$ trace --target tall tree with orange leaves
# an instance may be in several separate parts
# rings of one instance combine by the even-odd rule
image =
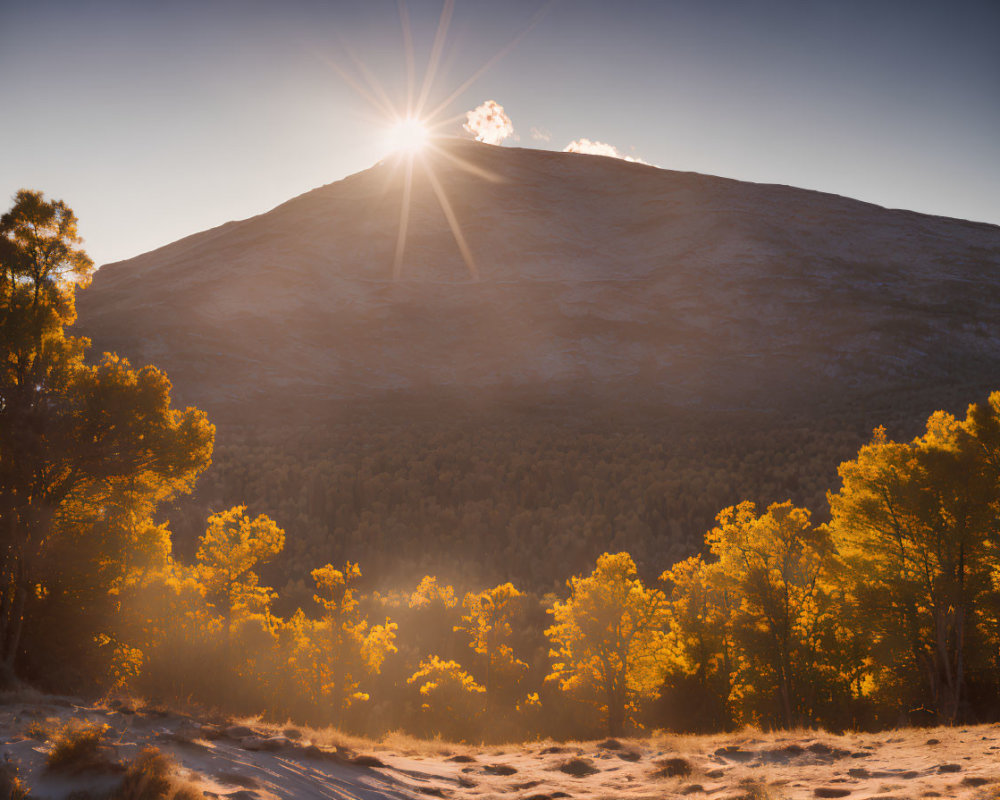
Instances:
[[[74,291],[87,284],[94,265],[81,247],[75,214],[62,201],[47,201],[39,191],[19,190],[12,208],[0,218],[0,520],[0,683],[14,681],[27,603],[43,599],[53,575],[44,567],[82,520],[101,515],[102,509],[130,494],[159,502],[191,489],[196,476],[210,464],[214,431],[202,412],[191,408],[181,412],[171,406],[169,380],[153,366],[135,370],[123,359],[106,354],[102,362],[91,366],[83,360],[89,341],[67,335],[65,328],[75,321]]]
[[[734,599],[729,612],[720,622],[733,644],[731,703],[737,720],[790,726],[817,722],[823,711],[828,711],[844,684],[836,655],[840,649],[836,634],[839,609],[829,581],[834,562],[833,548],[826,530],[812,525],[809,512],[788,502],[771,504],[762,515],[753,503],[747,501],[719,512],[716,526],[705,537],[715,561],[709,573],[717,595]]]
[[[841,489],[829,495],[832,518],[829,529],[843,561],[848,590],[866,622],[865,641],[878,690],[905,706],[931,707],[941,722],[953,723],[971,715],[968,676],[978,673],[981,680],[996,673],[997,631],[997,589],[1000,572],[1000,393],[992,394],[987,404],[971,406],[964,421],[939,410],[928,419],[925,433],[909,442],[892,442],[880,428],[854,460],[840,464]]]
[[[555,622],[546,632],[552,644],[551,655],[555,660],[549,679],[557,682],[561,689],[597,706],[602,711],[609,735],[620,735],[636,709],[638,700],[655,696],[662,682],[669,661],[667,599],[662,591],[644,586],[638,576],[635,564],[627,552],[600,555],[595,570],[588,576],[572,577],[568,583],[572,594],[566,601],[556,602],[550,610]]]

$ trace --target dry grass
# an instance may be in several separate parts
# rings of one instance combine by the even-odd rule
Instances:
[[[692,774],[693,768],[691,764],[687,759],[680,757],[671,757],[653,763],[658,769],[653,773],[653,777],[659,778],[680,777],[686,777]]]
[[[169,774],[172,766],[169,760],[162,755],[159,750],[153,747],[145,747],[128,766],[122,785],[113,796],[113,800],[163,800],[169,797],[172,789]]]
[[[753,779],[741,782],[740,789],[742,793],[739,797],[739,800],[782,800],[783,794],[774,786],[761,779]]]
[[[4,800],[26,800],[29,796],[29,791],[27,787],[19,778],[17,764],[11,761],[6,755],[4,760],[0,765],[0,798],[4,798]]]
[[[401,731],[394,731],[385,735],[380,742],[382,747],[403,752],[409,755],[416,755],[428,757],[449,756],[459,752],[465,753],[468,748],[464,745],[446,740],[439,736],[432,739],[420,739]]]
[[[656,749],[689,752],[695,752],[704,748],[706,740],[705,735],[674,733],[658,729],[651,732],[650,736],[639,740]]]
[[[49,741],[60,729],[59,720],[54,718],[48,718],[44,721],[34,720],[25,727],[24,734],[28,737],[43,742]]]
[[[275,735],[282,735],[296,740],[303,745],[311,744],[321,748],[357,752],[388,749],[410,756],[432,757],[449,756],[458,753],[472,752],[475,748],[467,744],[452,742],[438,737],[431,739],[421,739],[399,730],[390,732],[378,740],[346,733],[334,727],[317,728],[295,725],[289,722],[282,724],[261,723],[259,718],[233,719],[233,724],[241,724]],[[290,729],[298,735],[289,736]]]
[[[46,767],[49,771],[68,773],[95,772],[115,772],[121,770],[121,766],[113,757],[104,740],[109,726],[101,724],[71,720],[52,736],[53,746],[46,759]]]
[[[173,762],[154,747],[145,747],[128,766],[123,782],[117,791],[111,796],[111,800],[204,800],[204,795],[198,790],[188,785],[180,785],[172,775],[174,768]]]
[[[882,782],[896,772],[906,771],[908,797],[962,797],[968,800],[1000,800],[1000,773],[989,767],[1000,748],[1000,734],[994,729],[896,729],[876,734],[861,733],[835,734],[809,728],[790,731],[763,731],[752,728],[706,736],[654,732],[644,737],[572,742],[535,741],[485,746],[436,739],[424,740],[396,731],[379,740],[347,734],[335,727],[313,728],[262,722],[259,718],[223,719],[217,746],[239,758],[258,758],[241,751],[241,735],[224,733],[227,727],[240,724],[261,736],[282,735],[294,741],[284,744],[281,758],[326,758],[335,763],[385,764],[403,771],[419,769],[405,759],[426,760],[429,769],[440,761],[440,775],[450,775],[460,789],[477,788],[478,793],[513,791],[503,769],[513,770],[518,791],[546,783],[545,790],[566,787],[576,795],[654,800],[664,796],[708,796],[737,800],[775,800],[839,796],[849,789],[853,796],[898,796],[903,784]],[[78,771],[102,770],[104,800],[205,800],[198,788],[178,785],[178,766],[154,749],[143,752],[130,764],[119,765],[114,748],[116,736],[107,734],[92,709],[79,706],[67,711],[78,719],[60,727],[51,704],[47,708],[14,711],[12,729],[49,742],[49,768],[71,776]],[[213,738],[197,721],[175,715],[151,736],[128,737],[141,743],[188,743],[204,735]],[[272,788],[268,778],[225,772],[213,776],[248,790]],[[195,774],[205,769],[201,754],[188,747],[177,751],[177,759]],[[145,731],[147,727],[116,715],[109,718],[114,730]],[[940,762],[961,763],[959,756],[979,758],[964,771],[931,769]],[[15,735],[11,740],[26,753],[43,749]],[[0,800],[9,794],[19,800],[26,794],[12,794],[0,775]],[[121,789],[106,795],[108,785],[121,781]],[[37,757],[30,765],[33,771],[42,768]],[[569,775],[560,775],[559,766],[569,767]],[[424,786],[432,795],[442,787]],[[25,775],[32,782],[37,771]]]

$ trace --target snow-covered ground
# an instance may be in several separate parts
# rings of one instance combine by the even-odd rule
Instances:
[[[751,730],[713,736],[653,735],[647,738],[565,743],[537,742],[488,747],[419,741],[396,735],[379,744],[334,733],[248,721],[208,723],[186,716],[128,707],[93,706],[66,698],[31,698],[30,702],[14,699],[0,705],[0,752],[16,765],[33,798],[65,799],[74,791],[107,792],[123,779],[115,772],[52,773],[44,765],[51,746],[42,732],[76,720],[107,724],[108,760],[127,762],[148,744],[174,759],[173,776],[209,797],[251,800],[418,798],[430,796],[458,798],[635,798],[703,797],[801,800],[818,797],[864,800],[940,797],[993,800],[1000,789],[1000,725],[917,729],[838,735],[808,730],[766,733]]]

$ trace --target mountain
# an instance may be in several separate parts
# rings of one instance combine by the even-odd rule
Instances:
[[[1000,227],[883,208],[843,197],[779,185],[755,184],[586,155],[496,147],[454,139],[414,162],[407,240],[398,276],[392,274],[406,170],[402,157],[389,158],[369,170],[303,194],[260,216],[214,228],[129,260],[104,266],[79,299],[80,329],[98,347],[166,368],[181,399],[207,409],[215,419],[264,417],[278,407],[307,416],[330,402],[401,396],[592,398],[698,408],[769,409],[833,404],[847,396],[878,396],[930,387],[1000,386]],[[438,201],[435,181],[451,207],[474,262],[467,264]]]
[[[764,505],[789,499],[825,519],[827,490],[837,488],[837,464],[852,457],[876,424],[885,424],[893,438],[913,437],[934,409],[961,411],[1000,383],[1000,227],[883,208],[823,193],[666,170],[614,159],[450,141],[415,161],[405,255],[394,277],[394,260],[407,168],[398,157],[291,200],[267,213],[207,231],[127,261],[102,267],[78,300],[79,329],[103,349],[167,369],[178,401],[202,407],[219,427],[213,464],[192,495],[167,511],[180,557],[192,555],[208,514],[242,502],[289,528],[289,547],[265,578],[293,608],[309,602],[308,573],[321,563],[361,562],[367,581],[388,591],[413,586],[427,573],[469,589],[507,580],[538,592],[561,588],[567,575],[589,571],[599,553],[628,550],[649,578],[700,548],[718,510],[746,499]],[[439,202],[445,196],[472,261],[467,264]]]

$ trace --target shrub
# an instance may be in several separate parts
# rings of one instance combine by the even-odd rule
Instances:
[[[109,726],[101,724],[71,720],[58,731],[53,738],[53,747],[47,757],[46,766],[49,771],[74,773],[85,772],[118,772],[122,767],[112,758],[104,739]]]
[[[0,765],[0,796],[6,800],[26,800],[28,797],[28,788],[23,784],[18,776],[18,771],[17,764],[9,759],[9,756],[5,755],[4,760]]]
[[[25,734],[29,737],[42,742],[48,741],[52,737],[54,730],[52,726],[49,722],[45,722],[34,720],[28,724],[25,730]]]
[[[128,766],[122,785],[114,795],[114,800],[165,800],[170,796],[171,785],[168,775],[171,763],[155,747],[145,747]]]
[[[122,785],[112,796],[110,800],[204,800],[204,795],[198,790],[190,786],[178,786],[170,776],[173,764],[171,760],[155,747],[149,746],[142,750],[128,766]]]
[[[585,777],[599,772],[590,759],[582,758],[573,758],[561,764],[558,768],[561,771],[574,777]]]
[[[689,776],[692,772],[692,766],[686,759],[679,757],[672,757],[655,763],[657,769],[654,773],[654,777],[684,777]]]
[[[744,793],[739,796],[739,800],[781,800],[783,795],[776,789],[765,782],[760,780],[748,779],[740,782],[741,789]]]

